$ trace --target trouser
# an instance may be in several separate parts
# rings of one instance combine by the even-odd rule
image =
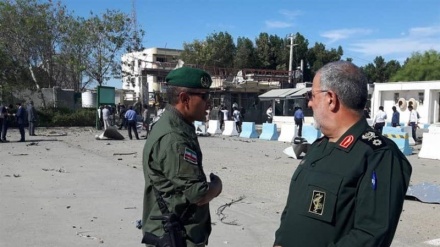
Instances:
[[[410,122],[410,125],[412,129],[412,136],[415,142],[417,142],[416,131],[417,126],[416,122]]]
[[[21,138],[20,141],[25,141],[25,135],[24,124],[22,123],[20,124],[19,122],[18,126]]]
[[[236,128],[238,133],[241,133],[241,121],[238,121],[234,124],[236,124]]]
[[[1,135],[3,127],[3,122],[6,120],[4,118],[0,118],[0,135]]]
[[[132,131],[133,129],[136,139],[139,139],[136,125],[136,121],[132,120],[133,121],[128,121],[128,134],[131,141],[132,137]]]
[[[35,134],[35,123],[37,122],[33,121],[29,121],[29,126],[28,131],[29,129],[29,134],[30,136],[34,136]]]
[[[302,131],[303,123],[303,119],[295,119],[295,123],[298,127],[298,129],[297,136],[302,137]]]
[[[106,130],[109,126],[110,128],[110,119],[105,119],[103,120],[104,124],[104,130]]]
[[[382,134],[383,128],[385,124],[385,122],[381,122],[383,123],[375,123],[374,128],[376,130],[380,133]]]
[[[122,129],[122,127],[127,128],[127,122],[126,118],[122,118],[121,121],[121,125],[120,123],[119,129]]]
[[[7,119],[4,119],[2,124],[1,133],[1,140],[6,140],[6,136],[8,127],[8,123]]]

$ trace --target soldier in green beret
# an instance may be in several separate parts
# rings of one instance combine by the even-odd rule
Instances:
[[[367,100],[367,80],[359,68],[349,62],[340,61],[327,64],[318,71],[313,81],[312,90],[307,94],[308,106],[313,109],[314,119],[324,135],[314,142],[292,176],[286,207],[281,216],[281,223],[275,234],[274,246],[293,247],[297,246],[318,247],[326,246],[353,247],[382,247],[391,245],[400,217],[412,170],[409,162],[393,141],[384,137],[369,126],[362,113]]]
[[[166,76],[168,103],[164,112],[150,133],[143,150],[143,168],[145,181],[144,202],[142,222],[143,233],[147,232],[161,237],[164,233],[163,227],[160,220],[151,220],[150,216],[159,216],[167,212],[174,213],[181,219],[181,223],[184,227],[186,234],[185,238],[187,246],[206,246],[211,230],[211,223],[209,207],[209,202],[220,194],[222,190],[222,182],[219,177],[211,173],[208,183],[202,164],[202,154],[193,123],[195,121],[204,121],[206,112],[210,105],[209,88],[212,82],[210,75],[203,70],[186,67],[182,67],[172,71]],[[166,207],[159,205],[161,200]]]

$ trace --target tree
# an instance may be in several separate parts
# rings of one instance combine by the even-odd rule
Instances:
[[[378,56],[374,59],[374,63],[370,63],[368,64],[364,67],[362,69],[366,75],[370,83],[377,82],[379,83],[388,82],[390,79],[401,67],[399,62],[395,60],[392,60],[388,62],[386,62],[384,58],[380,56]]]
[[[89,32],[87,33],[88,49],[90,49],[90,53],[87,60],[85,70],[84,69],[85,75],[97,82],[99,86],[103,85],[113,75],[120,76],[120,63],[119,58],[122,50],[126,51],[132,44],[132,39],[134,30],[131,24],[131,20],[128,15],[118,11],[112,10],[108,10],[100,17],[92,14],[91,18],[87,19],[85,24],[86,28]]]
[[[261,33],[256,40],[255,45],[256,43],[256,53],[258,61],[257,67],[261,69],[270,69],[274,70],[278,68],[279,69],[287,70],[286,64],[288,64],[288,56],[285,55],[286,47],[287,44],[285,40],[276,35],[270,35],[266,33]]]
[[[183,45],[183,50],[180,56],[180,57],[184,62],[189,64],[206,65],[208,64],[208,52],[206,48],[206,42],[204,41],[195,40],[191,43],[186,43],[186,41]]]
[[[243,37],[239,37],[237,40],[237,44],[236,53],[234,60],[234,67],[238,69],[249,68],[255,68],[256,66],[256,58],[255,49],[252,41],[248,38]]]
[[[41,4],[35,0],[17,0],[13,2],[7,1],[0,2],[0,23],[8,23],[8,25],[0,25],[0,46],[4,48],[3,50],[10,59],[21,66],[28,68],[28,72],[30,76],[25,76],[32,78],[33,86],[39,94],[44,106],[47,105],[41,90],[43,86],[50,87],[56,85],[54,65],[54,60],[60,35],[60,31],[65,15],[65,10],[63,6],[50,2]]]
[[[206,61],[207,61],[207,65],[212,66],[229,68],[233,68],[233,64],[236,48],[231,35],[226,32],[221,32],[219,33],[214,33],[210,35],[206,38],[206,51],[207,56]]]
[[[307,62],[309,65],[311,70],[310,73],[310,78],[313,78],[316,72],[327,63],[340,60],[343,54],[343,50],[341,46],[340,47],[339,45],[337,49],[332,48],[330,51],[326,50],[325,45],[317,42],[314,46],[308,50],[307,58]]]
[[[391,81],[421,81],[440,80],[440,53],[434,50],[430,50],[423,53],[424,54],[417,52],[412,54],[411,57],[406,60],[403,66],[391,79]]]

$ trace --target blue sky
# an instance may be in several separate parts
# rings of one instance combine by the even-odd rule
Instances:
[[[440,51],[440,0],[274,0],[135,0],[137,23],[146,33],[142,42],[145,47],[161,47],[181,49],[184,42],[190,43],[195,40],[202,40],[212,33],[221,32],[228,32],[235,40],[239,37],[246,37],[254,40],[262,32],[283,37],[298,32],[308,39],[310,48],[316,42],[320,42],[326,45],[327,49],[336,48],[340,45],[344,51],[344,59],[348,57],[353,58],[353,62],[359,66],[372,63],[376,56],[383,56],[386,61],[397,60],[401,63],[414,52],[421,52],[431,49]],[[117,9],[130,14],[132,10],[132,0],[61,0],[63,4],[75,14],[87,17],[91,11],[98,14],[103,12],[107,9]],[[107,85],[120,87],[119,82],[113,81]]]

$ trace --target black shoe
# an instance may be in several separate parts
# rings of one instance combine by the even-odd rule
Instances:
[[[17,142],[25,142],[25,140],[20,140]]]

